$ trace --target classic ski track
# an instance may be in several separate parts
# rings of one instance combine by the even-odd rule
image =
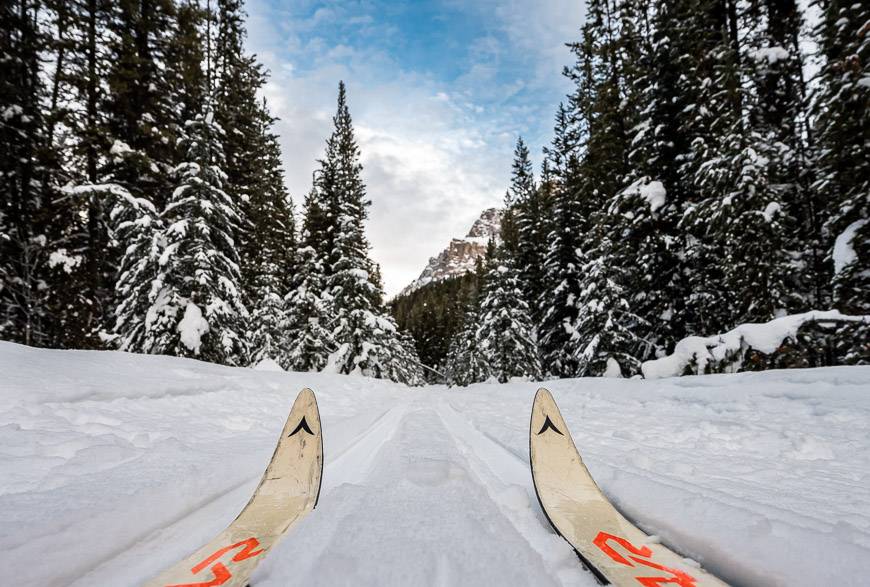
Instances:
[[[632,515],[628,515],[617,505],[618,501],[605,493],[615,508],[633,524],[651,534],[662,534],[669,538],[662,543],[679,555],[701,561],[710,560],[710,553],[715,553],[715,545],[703,541],[704,547],[699,551],[682,547],[687,542],[688,534],[666,525],[666,520],[653,517],[652,522],[642,521]],[[532,486],[528,462],[520,458],[511,450],[502,443],[479,429],[470,418],[465,417],[447,402],[442,402],[441,407],[453,413],[453,417],[461,418],[467,425],[469,429],[464,435],[475,435],[478,441],[491,444],[495,449],[502,451],[505,456],[509,455],[522,466],[524,474],[529,476],[528,486]],[[500,477],[499,472],[494,470],[491,465],[492,461],[485,459],[479,459],[482,466],[487,468],[495,477]],[[640,477],[647,478],[639,474],[627,471],[613,463],[602,461],[613,469]],[[539,517],[539,524],[549,533],[553,534],[549,524],[545,519]],[[730,575],[727,569],[722,569],[716,565],[710,569]],[[456,427],[445,421],[445,425],[456,435]],[[474,453],[473,444],[463,439],[472,454]],[[678,486],[660,483],[673,489],[683,489]],[[703,543],[695,537],[691,537],[695,544]],[[732,579],[732,584],[736,587],[742,584]],[[697,496],[696,492],[684,490],[688,493]],[[744,568],[740,571],[747,572]]]
[[[73,579],[70,583],[75,584],[119,558],[140,547],[160,541],[161,536],[172,534],[179,526],[213,504],[248,485],[255,487],[257,481],[262,478],[263,473],[259,472],[246,479],[201,501],[195,506],[186,509],[166,522],[161,522],[159,527],[150,529],[116,549],[109,555],[88,563],[89,570]],[[330,461],[329,454],[325,454],[326,463],[323,476],[330,475],[333,479],[341,475],[336,469],[336,461],[345,460],[361,453],[362,458],[355,461],[359,463],[366,461],[370,463],[376,458],[380,448],[373,453],[360,451],[366,448],[365,443],[375,433],[386,427],[386,433],[381,448],[388,442],[409,408],[408,404],[404,403],[381,413],[361,432],[348,441],[345,446],[336,451],[337,457]],[[336,487],[336,483],[324,479],[320,498]],[[239,509],[243,508],[246,501],[241,501]],[[236,514],[230,514],[229,521]],[[249,498],[246,492],[243,499]]]
[[[471,420],[458,411],[446,399],[435,403],[434,409],[466,463],[467,469],[477,480],[503,515],[526,541],[530,549],[536,552],[546,562],[551,570],[558,568],[551,578],[564,585],[597,585],[595,579],[577,564],[572,548],[552,532],[542,515],[538,514],[532,498],[533,492],[529,467],[527,462],[501,443],[478,429]],[[508,507],[504,501],[503,493],[517,487],[523,488],[531,508],[517,509]],[[482,445],[503,455],[506,459],[486,459],[477,451]],[[509,463],[509,471],[499,471],[492,465],[496,462]],[[488,481],[486,471],[492,479]]]
[[[613,471],[647,481],[669,489],[685,493],[692,497],[718,503],[734,509],[758,516],[768,517],[772,509],[780,514],[779,522],[810,531],[830,531],[833,525],[821,519],[803,515],[793,510],[778,505],[774,502],[756,502],[757,497],[755,495],[742,499],[717,489],[713,486],[694,483],[661,474],[629,464],[620,463],[604,458],[594,451],[588,451],[590,462],[604,465]],[[657,523],[664,524],[665,520],[652,515],[649,522],[638,521],[632,517],[627,516],[635,525],[649,529],[658,534],[655,527]],[[602,488],[611,503],[620,504],[619,511],[625,515],[621,501],[611,493]],[[627,509],[632,510],[630,504]]]

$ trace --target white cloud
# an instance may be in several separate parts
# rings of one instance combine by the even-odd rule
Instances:
[[[513,141],[531,113],[512,106],[495,112],[478,102],[472,90],[484,80],[505,98],[525,88],[528,82],[519,78],[497,87],[494,81],[500,53],[504,50],[495,38],[483,37],[473,47],[479,58],[452,86],[432,79],[423,72],[402,71],[391,56],[377,49],[358,49],[342,44],[329,46],[323,39],[307,37],[303,34],[334,18],[342,8],[334,6],[318,9],[307,19],[295,18],[289,11],[279,14],[259,0],[248,4],[249,49],[258,54],[273,76],[264,92],[273,114],[280,118],[276,129],[281,138],[287,185],[298,204],[311,186],[311,176],[330,130],[339,79],[347,82],[349,102],[363,155],[364,175],[372,205],[367,229],[374,259],[381,264],[387,293],[393,295],[419,274],[430,256],[437,254],[453,236],[462,236],[483,208],[500,204],[508,181]],[[519,0],[507,0],[503,10],[496,9],[512,39],[522,37],[519,25],[532,10]],[[539,15],[531,23],[531,33],[549,36],[561,34],[566,19],[556,15],[542,21]],[[377,27],[368,17],[344,12],[341,18],[356,18],[362,26]],[[551,78],[557,78],[561,64],[541,66]],[[547,4],[558,8],[567,2],[547,0]],[[556,32],[545,30],[557,22]],[[567,61],[567,52],[562,50],[562,62]]]

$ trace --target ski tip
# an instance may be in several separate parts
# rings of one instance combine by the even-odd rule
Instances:
[[[542,387],[537,390],[535,397],[534,403],[537,404],[543,401],[547,401],[554,402],[551,394],[548,389]]]
[[[540,437],[547,432],[551,432],[558,436],[573,442],[567,428],[567,426],[555,401],[551,393],[545,388],[540,388],[536,394],[532,409],[530,425],[530,431],[532,438]]]

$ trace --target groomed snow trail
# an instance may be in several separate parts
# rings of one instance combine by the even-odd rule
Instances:
[[[536,384],[480,385],[464,389],[409,389],[383,381],[338,376],[231,369],[187,360],[104,352],[40,351],[0,342],[0,564],[20,586],[136,586],[205,543],[231,521],[246,502],[268,460],[293,398],[304,385],[315,389],[323,420],[326,465],[320,504],[267,557],[252,577],[254,586],[327,585],[595,585],[565,542],[553,533],[536,503],[528,467],[528,416]],[[646,530],[736,585],[863,585],[870,571],[870,368],[857,367],[644,381],[582,379],[548,382],[592,473],[619,508]]]

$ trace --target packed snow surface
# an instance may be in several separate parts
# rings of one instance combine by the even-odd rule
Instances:
[[[301,585],[596,585],[565,542],[554,534],[537,505],[528,468],[528,420],[536,383],[414,389],[367,378],[220,367],[190,360],[109,352],[46,351],[0,342],[0,565],[17,586],[135,587],[186,556],[224,528],[244,506],[265,467],[296,393],[305,385],[315,389],[323,420],[326,465],[320,503],[266,558],[252,577],[254,587]],[[613,502],[643,529],[735,585],[780,586],[867,585],[870,560],[870,367],[842,367],[653,380],[579,379],[548,382],[593,475]]]

